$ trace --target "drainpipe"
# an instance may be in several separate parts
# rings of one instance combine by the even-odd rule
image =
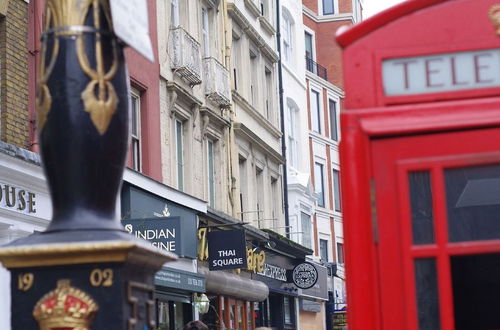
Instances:
[[[286,237],[290,239],[290,225],[289,216],[288,193],[288,179],[286,155],[285,121],[284,106],[284,99],[283,101],[284,93],[283,87],[282,66],[281,40],[280,11],[280,0],[276,0],[276,21],[277,49],[279,57],[278,62],[278,79],[279,97],[280,115],[280,119],[282,138],[282,155],[285,159],[285,163],[283,165],[283,186],[284,198],[283,198],[285,218],[285,227]]]

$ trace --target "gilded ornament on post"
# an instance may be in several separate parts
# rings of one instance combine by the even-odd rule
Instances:
[[[98,310],[98,306],[94,300],[87,294],[81,290],[71,286],[69,280],[59,280],[57,283],[57,288],[43,296],[36,305],[33,311],[33,315],[38,323],[41,330],[62,329],[85,330],[89,330],[95,314]]]
[[[39,130],[43,130],[52,105],[51,93],[47,84],[54,67],[59,51],[59,37],[76,37],[76,53],[80,67],[91,80],[81,94],[85,111],[90,114],[90,119],[101,136],[106,132],[113,115],[117,109],[118,97],[111,81],[117,72],[118,60],[116,40],[112,36],[112,50],[113,58],[110,68],[106,71],[103,52],[102,37],[111,34],[111,31],[101,31],[101,16],[104,12],[104,18],[108,25],[113,25],[108,1],[102,0],[47,0],[46,9],[45,32],[43,38],[41,57],[41,63],[38,76],[36,104]],[[88,58],[83,37],[87,33],[95,33],[95,58],[96,68],[93,69]],[[47,52],[47,38],[48,34],[53,34],[54,42],[49,63],[46,62]],[[92,8],[94,27],[84,26],[86,18]]]

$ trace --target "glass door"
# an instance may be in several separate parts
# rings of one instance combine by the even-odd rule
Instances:
[[[374,241],[376,245],[379,268],[380,295],[383,329],[436,330],[483,330],[500,329],[500,298],[500,187],[500,129],[484,129],[475,131],[455,132],[377,140],[372,143],[373,175],[372,185],[374,209],[373,213]]]

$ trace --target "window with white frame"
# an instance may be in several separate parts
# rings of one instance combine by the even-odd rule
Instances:
[[[318,196],[318,206],[323,207],[325,207],[325,198],[324,185],[324,181],[323,164],[315,162],[314,166],[315,186],[315,191]]]
[[[140,94],[137,90],[133,89],[131,91],[131,165],[133,169],[137,171],[141,171],[142,167],[141,150],[141,102]]]
[[[259,229],[263,224],[266,228],[266,224],[261,222],[260,220],[263,219],[265,205],[264,207],[264,177],[263,170],[260,168],[256,167],[256,187],[255,191],[256,195],[256,209],[255,218],[258,219],[258,225]]]
[[[256,68],[260,67],[258,65],[258,60],[257,53],[252,50],[251,49],[249,53],[250,61],[250,68],[251,66],[250,75],[251,80],[250,83],[250,101],[251,105],[255,107],[257,103],[258,97],[258,82],[260,70],[256,69]]]
[[[282,41],[283,39],[283,58],[286,63],[293,63],[293,48],[294,26],[294,21],[289,11],[284,7],[282,7],[283,36]]]
[[[177,188],[182,191],[184,190],[184,128],[184,124],[181,120],[177,119],[175,121],[175,129],[176,163],[176,168]]]
[[[232,54],[231,61],[233,68],[233,86],[234,90],[238,90],[239,86],[239,74],[241,66],[241,61],[240,57],[241,53],[241,38],[235,35],[234,31],[233,33],[232,45],[231,50]]]
[[[305,32],[305,50],[306,54],[305,54],[307,59],[314,59],[314,50],[313,35],[310,33],[306,31]],[[307,62],[306,65],[309,65]]]
[[[330,98],[329,101],[329,106],[330,126],[330,138],[335,141],[338,141],[338,128],[337,117],[338,119],[337,103],[336,101]]]
[[[207,182],[208,202],[210,207],[215,207],[215,196],[216,192],[215,181],[215,169],[214,165],[215,151],[215,143],[212,139],[207,139]]]
[[[181,0],[171,0],[171,8],[170,6],[171,14],[171,27],[175,28],[176,27],[178,26],[180,22],[179,21],[180,12],[179,7],[179,1]]]
[[[273,118],[274,116],[273,105],[274,87],[272,71],[272,68],[265,66],[265,71],[264,69],[265,77],[265,86],[266,90],[265,99],[265,113],[266,117],[269,121],[274,122]]]
[[[343,243],[338,242],[336,245],[337,245],[337,263],[340,264],[344,264],[344,247]]]
[[[210,26],[209,9],[205,7],[202,7],[201,28],[202,26],[202,37],[203,45],[202,43],[203,49],[203,57],[210,57]]]
[[[271,204],[271,217],[273,220],[273,222],[277,220],[278,215],[277,210],[277,206],[280,202],[280,198],[278,188],[278,179],[274,177],[271,177],[271,194],[270,198]]]
[[[340,183],[340,178],[339,171],[335,169],[333,169],[333,179],[334,199],[334,205],[335,211],[340,212],[341,210],[341,202]]]
[[[328,262],[328,240],[322,239],[320,239],[319,242],[320,255],[321,261],[326,262]]]
[[[335,0],[321,0],[322,2],[322,14],[324,15],[328,15],[335,14]]]
[[[301,234],[302,239],[301,244],[306,247],[310,248],[312,247],[311,230],[311,216],[305,212],[301,212],[301,228],[302,236]]]
[[[245,212],[249,210],[247,210],[248,192],[248,188],[247,165],[247,160],[241,156],[239,158],[239,167],[240,189],[240,205],[241,211],[240,209],[241,219],[242,221],[247,219],[249,218],[245,216]]]
[[[312,121],[312,130],[317,133],[321,134],[322,130],[321,129],[321,115],[320,96],[320,92],[313,89],[311,89],[310,96],[310,102]]]
[[[292,168],[297,168],[298,158],[298,142],[297,133],[298,135],[297,122],[298,110],[296,106],[291,102],[294,102],[290,100],[287,104],[288,111],[287,122],[287,151],[288,155],[287,156],[289,164]]]

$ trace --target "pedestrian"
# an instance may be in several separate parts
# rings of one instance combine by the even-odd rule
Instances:
[[[186,324],[183,328],[183,330],[208,330],[208,328],[202,321],[196,320],[195,321],[191,321]]]

